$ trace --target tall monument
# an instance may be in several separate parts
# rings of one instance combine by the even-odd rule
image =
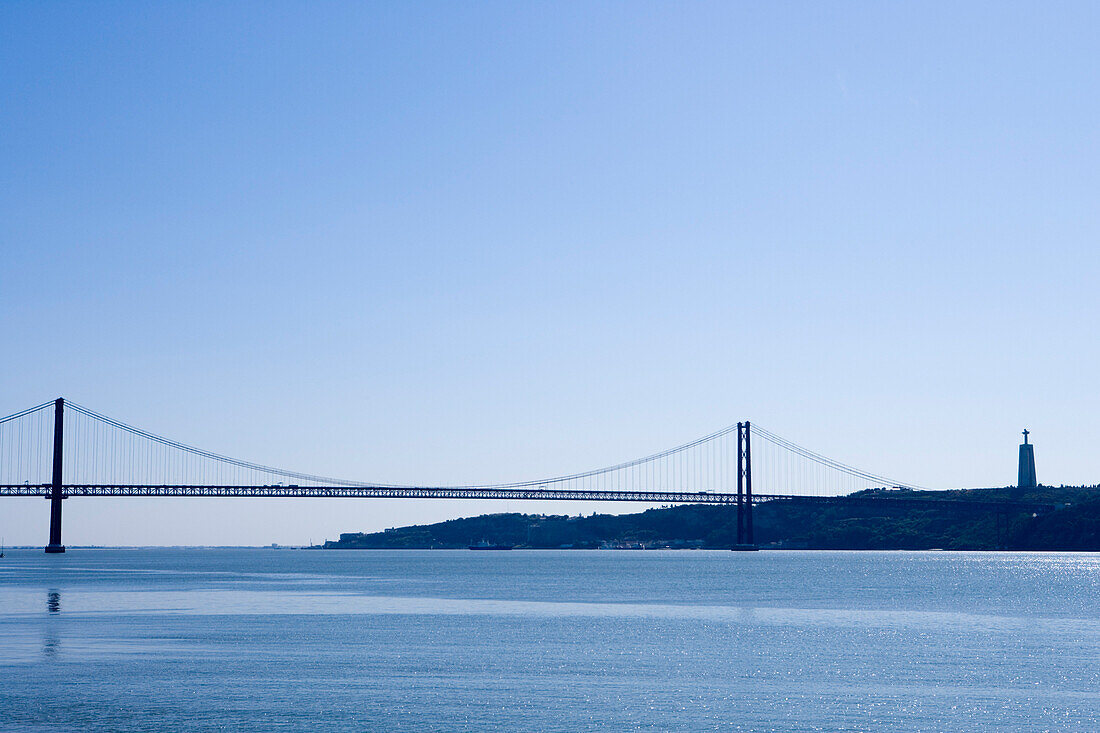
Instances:
[[[1018,482],[1019,488],[1035,488],[1037,484],[1033,445],[1028,442],[1029,430],[1023,430],[1024,442],[1019,447],[1019,459]]]

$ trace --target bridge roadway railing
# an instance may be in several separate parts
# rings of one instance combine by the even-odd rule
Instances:
[[[604,490],[525,488],[346,486],[255,485],[251,486],[211,485],[141,485],[78,484],[63,486],[63,497],[203,497],[278,498],[391,498],[597,501],[659,503],[736,505],[737,493],[710,491]],[[1056,505],[1030,502],[924,498],[874,495],[810,496],[787,494],[754,494],[750,500],[755,504],[767,502],[880,505],[891,504],[913,508],[967,508],[973,510],[999,510],[1012,509],[1041,513],[1053,510]],[[50,497],[51,484],[0,484],[0,496]]]
[[[165,497],[352,498],[506,499],[586,501],[619,501],[657,503],[685,503],[736,504],[737,494],[712,492],[598,490],[569,490],[542,488],[413,487],[361,486],[290,486],[272,485],[237,486],[199,485],[90,485],[65,485],[62,492],[65,497]],[[0,496],[49,496],[51,485],[0,485]]]

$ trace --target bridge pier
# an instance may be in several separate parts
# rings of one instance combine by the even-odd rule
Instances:
[[[63,398],[58,398],[55,402],[54,441],[53,465],[51,491],[49,496],[50,502],[50,526],[49,543],[45,548],[45,552],[52,554],[65,552],[65,547],[61,542],[62,508],[63,492],[62,488],[63,480],[62,472],[63,468],[63,422],[64,402]]]

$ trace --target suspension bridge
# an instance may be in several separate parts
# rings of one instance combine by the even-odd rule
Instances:
[[[476,499],[640,502],[654,504],[687,503],[736,505],[738,548],[754,548],[752,505],[762,502],[785,501],[817,502],[860,501],[966,505],[969,510],[1004,510],[1007,505],[1042,512],[1050,506],[1007,502],[957,501],[923,498],[912,493],[925,488],[888,479],[815,453],[745,420],[690,442],[645,457],[584,472],[536,480],[475,485],[433,486],[399,485],[341,479],[283,469],[236,459],[162,437],[61,398],[0,418],[0,497],[44,497],[50,501],[49,553],[62,553],[62,501],[72,497],[252,497]]]

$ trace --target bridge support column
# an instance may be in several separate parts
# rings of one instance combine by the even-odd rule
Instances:
[[[45,553],[65,553],[65,547],[61,543],[62,509],[62,501],[64,497],[62,491],[63,478],[62,474],[63,460],[63,424],[64,402],[63,398],[58,398],[55,402],[54,443],[52,481],[50,496],[50,532],[49,543],[45,548]]]
[[[737,423],[738,437],[737,450],[738,454],[737,475],[737,529],[736,542],[738,546],[744,544],[744,473],[743,469],[744,461],[744,442],[743,423]]]
[[[749,551],[758,549],[754,542],[752,511],[752,485],[751,460],[750,422],[738,423],[737,515],[737,544],[731,549]]]
[[[755,547],[752,512],[753,508],[752,487],[751,450],[751,433],[750,424],[747,420],[745,423],[745,456],[744,460],[745,480],[746,512],[746,525],[745,540],[747,544]]]

